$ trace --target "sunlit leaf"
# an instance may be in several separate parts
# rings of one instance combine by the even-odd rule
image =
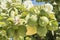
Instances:
[[[25,18],[27,16],[28,12],[22,12],[21,15],[22,18]]]
[[[6,23],[4,22],[0,22],[0,26],[6,26]]]
[[[47,29],[52,31],[53,30],[54,31],[58,29],[58,22],[55,20],[51,20],[48,25],[47,28]]]
[[[3,18],[4,17],[0,16],[0,20],[3,20]]]
[[[50,13],[49,16],[50,19],[54,19],[55,20],[56,19],[54,14],[52,13]]]

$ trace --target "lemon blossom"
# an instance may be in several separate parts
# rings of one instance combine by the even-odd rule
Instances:
[[[49,3],[47,3],[46,5],[45,3],[45,8],[43,9],[47,12],[51,12],[53,10],[53,6]]]
[[[16,11],[11,11],[11,16],[14,21],[15,25],[19,23],[19,19],[20,15],[18,15],[14,12]]]
[[[20,20],[18,15],[14,17],[14,21],[15,25],[19,23],[19,19]]]
[[[32,1],[24,1],[23,5],[28,9],[31,9],[29,8],[33,7]]]
[[[8,1],[4,0],[0,0],[1,2],[0,7],[3,9],[7,9],[6,6],[6,2]]]
[[[6,6],[6,2],[1,2],[1,6],[0,4],[1,8],[6,9],[7,9]]]
[[[15,14],[15,12],[13,11],[11,11],[11,17],[14,18]]]

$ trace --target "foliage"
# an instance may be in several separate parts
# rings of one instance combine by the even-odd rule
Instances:
[[[48,8],[49,7],[49,5],[52,6],[52,5],[48,4],[47,7],[44,7],[44,4],[42,9],[42,5],[41,6],[33,6],[33,7],[29,7],[29,9],[26,8],[24,4],[18,3],[16,1],[13,0],[12,2],[6,2],[5,5],[2,4],[3,2],[2,2],[0,7],[1,7],[1,11],[0,11],[0,40],[5,40],[6,39],[6,40],[9,40],[9,38],[13,37],[14,38],[14,40],[24,40],[24,37],[28,35],[34,35],[34,34],[38,34],[39,36],[41,36],[41,37],[45,37],[49,29],[50,31],[54,31],[58,29],[58,23],[55,17],[54,12],[52,11],[53,10]],[[34,40],[34,38],[31,39]],[[3,5],[4,7],[2,7]],[[46,10],[48,10],[47,12]],[[27,39],[29,39],[28,37]],[[34,31],[32,32],[32,31]],[[29,33],[31,33],[29,34]],[[2,39],[2,38],[4,38]],[[47,8],[47,9],[46,8]],[[50,11],[51,10],[51,11]],[[29,29],[30,29],[30,30]]]

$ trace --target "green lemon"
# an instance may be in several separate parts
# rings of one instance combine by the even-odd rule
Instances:
[[[48,22],[49,24],[49,19],[47,17],[43,16],[41,17],[40,17],[39,21],[39,25],[42,26],[47,26]]]

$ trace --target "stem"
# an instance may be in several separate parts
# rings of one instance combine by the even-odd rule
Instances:
[[[52,29],[52,34],[54,37],[54,31]]]

